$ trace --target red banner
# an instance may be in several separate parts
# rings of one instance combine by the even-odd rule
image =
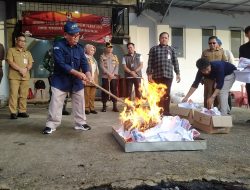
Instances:
[[[67,20],[70,20],[76,22],[81,30],[80,34],[81,36],[81,40],[101,43],[105,43],[105,41],[109,41],[112,37],[111,32],[111,18],[89,14],[74,13],[68,12],[61,12],[39,11],[28,11],[24,12],[23,11],[22,30],[24,33],[29,34],[33,37],[38,38],[53,38],[57,36],[63,36],[64,32],[63,27]]]

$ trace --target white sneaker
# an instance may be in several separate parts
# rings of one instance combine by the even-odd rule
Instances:
[[[74,129],[79,130],[85,130],[83,131],[91,130],[91,127],[89,125],[85,124],[84,124],[80,126],[75,126]]]
[[[45,127],[43,131],[43,134],[50,134],[56,130],[57,129],[48,128],[50,127]]]

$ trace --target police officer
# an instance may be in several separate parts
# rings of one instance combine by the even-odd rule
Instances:
[[[114,94],[116,97],[118,94],[117,87],[118,83],[118,79],[119,61],[117,55],[113,54],[113,45],[109,42],[107,42],[105,46],[106,46],[104,53],[101,55],[100,60],[100,64],[102,71],[102,87],[107,90],[110,90],[112,94]],[[109,97],[108,96],[106,93],[102,92],[102,99],[103,105],[102,112],[106,112],[106,101],[107,103]],[[111,99],[113,103],[113,111],[115,112],[119,112],[118,108],[117,107],[117,101],[115,98],[111,97]]]
[[[69,92],[72,94],[72,108],[76,130],[90,130],[91,128],[86,122],[85,108],[84,95],[84,86],[83,81],[91,80],[91,74],[89,71],[88,64],[82,47],[78,43],[80,36],[80,29],[76,22],[68,21],[64,26],[64,38],[54,43],[53,54],[55,63],[54,68],[54,72],[51,79],[51,85],[52,95],[49,107],[49,111],[45,129],[43,131],[44,134],[51,134],[61,124],[63,103],[65,98]]]

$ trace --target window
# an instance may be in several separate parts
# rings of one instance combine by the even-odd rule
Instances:
[[[172,47],[174,47],[176,49],[177,57],[184,57],[184,43],[183,28],[174,28],[173,26],[172,31]]]
[[[238,58],[239,56],[239,48],[241,44],[242,38],[242,34],[240,29],[236,30],[231,30],[231,50],[235,58]]]
[[[204,50],[208,48],[208,39],[209,37],[214,35],[214,29],[210,28],[205,28],[207,29],[202,29],[202,50]]]

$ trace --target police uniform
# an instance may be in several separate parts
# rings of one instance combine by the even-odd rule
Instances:
[[[118,94],[117,88],[118,82],[117,84],[119,65],[119,61],[116,55],[112,54],[109,56],[105,55],[107,54],[102,54],[100,58],[100,63],[102,71],[102,87],[107,90],[109,91],[110,90],[112,94],[114,94],[116,97]],[[108,101],[108,97],[109,97],[106,93],[102,92],[103,111],[106,111],[106,102]],[[113,106],[113,110],[117,110],[116,105],[117,101],[115,98],[111,97],[111,99],[114,105]],[[113,79],[109,79],[108,74],[112,74],[116,77]]]
[[[76,126],[80,126],[86,124],[85,108],[84,97],[84,88],[83,81],[70,73],[72,69],[79,71],[83,71],[83,73],[88,72],[89,70],[86,58],[83,52],[84,52],[83,48],[78,44],[71,47],[68,43],[66,39],[62,39],[54,43],[53,47],[54,63],[54,72],[51,78],[51,83],[52,95],[49,107],[49,111],[48,118],[46,123],[46,127],[48,127],[54,130],[61,124],[63,103],[66,96],[69,91],[72,95],[72,108],[74,120]]]
[[[12,114],[16,114],[17,112],[22,113],[26,113],[27,109],[27,99],[29,86],[30,74],[31,73],[27,72],[26,76],[23,77],[18,71],[14,69],[10,66],[8,75],[10,88],[9,89],[9,109],[11,113]],[[9,48],[7,54],[7,61],[10,61],[15,63],[18,67],[23,68],[27,68],[27,69],[31,68],[34,61],[32,56],[30,52],[24,49],[22,50],[16,47],[12,47],[14,48]]]

